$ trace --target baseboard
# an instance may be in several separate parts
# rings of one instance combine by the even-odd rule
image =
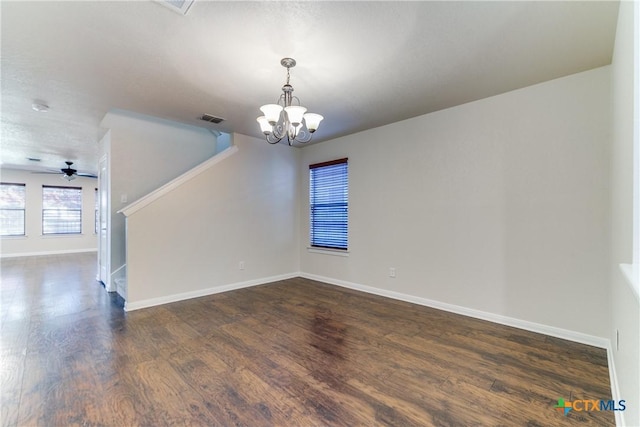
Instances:
[[[106,286],[108,292],[118,292],[120,296],[126,295],[126,278],[127,280],[126,272],[126,268],[127,264],[125,263],[111,273],[109,279],[109,284],[110,285]]]
[[[613,354],[613,349],[610,340],[607,349],[607,357],[609,372],[611,388],[612,396],[612,400],[617,402],[622,399],[620,393],[619,389],[619,385],[616,372]],[[624,418],[624,411],[614,411],[615,419],[616,426],[626,426]]]
[[[290,273],[204,289],[134,302],[133,303],[125,302],[125,311],[130,311],[229,291],[261,285],[297,277],[301,277],[385,297],[412,303],[508,326],[605,349],[607,354],[612,394],[612,400],[620,401],[620,396],[610,340],[604,338],[537,323],[509,317],[415,296],[313,274],[300,272]],[[620,411],[615,411],[616,426],[624,426],[624,414]]]
[[[8,258],[27,257],[36,256],[59,255],[67,254],[82,253],[97,252],[97,248],[95,249],[84,249],[62,250],[50,251],[36,252],[32,252],[9,254],[0,254],[0,258]]]
[[[578,332],[504,316],[428,299],[350,282],[307,273],[300,273],[300,277],[331,284],[368,293],[417,304],[475,318],[521,329],[605,349],[607,354],[609,372],[612,396],[612,400],[617,401],[621,400],[611,341],[607,339]],[[614,411],[616,426],[625,426],[624,411]]]
[[[417,304],[483,320],[555,337],[593,346],[600,348],[607,349],[610,345],[608,339],[564,329],[487,312],[415,296],[354,283],[322,276],[306,273],[300,273],[300,276],[306,278],[372,294]]]
[[[245,288],[293,278],[301,276],[298,272],[273,276],[225,285],[188,292],[131,302],[125,302],[125,311],[131,311],[165,304],[225,292],[233,290]]]
[[[126,279],[124,278],[119,278],[115,280],[114,279],[115,286],[113,290],[111,290],[116,292],[121,296],[126,295]]]

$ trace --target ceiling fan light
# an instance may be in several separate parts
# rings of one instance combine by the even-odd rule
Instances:
[[[319,114],[313,113],[307,113],[303,115],[307,129],[312,133],[315,132],[318,128],[320,123],[323,119],[323,116]]]
[[[272,130],[272,126],[268,121],[265,116],[261,116],[256,119],[259,124],[262,132],[266,135],[270,134]]]
[[[289,120],[291,124],[295,127],[299,126],[307,109],[301,106],[289,106],[284,109],[287,114]]]
[[[278,122],[281,112],[283,108],[281,105],[275,104],[269,104],[261,106],[260,109],[264,114],[264,116],[270,125],[273,126]]]
[[[71,181],[76,179],[76,175],[75,174],[71,175],[64,174],[63,173],[62,178],[68,181]]]

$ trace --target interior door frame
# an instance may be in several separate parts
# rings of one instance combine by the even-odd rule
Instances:
[[[98,168],[98,184],[99,206],[98,210],[99,218],[98,243],[98,280],[104,284],[105,288],[108,292],[114,291],[111,281],[111,276],[110,255],[111,249],[110,232],[110,221],[109,172],[109,166],[108,157],[106,154],[100,158]]]

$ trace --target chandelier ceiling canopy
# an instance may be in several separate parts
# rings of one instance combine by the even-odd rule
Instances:
[[[318,129],[320,121],[323,120],[323,116],[315,113],[309,113],[306,108],[300,105],[300,101],[298,97],[291,95],[294,90],[290,83],[290,69],[296,66],[296,61],[291,58],[282,58],[281,65],[287,69],[287,75],[286,82],[282,88],[282,92],[276,104],[271,104],[263,105],[260,109],[264,115],[256,118],[268,143],[275,144],[279,142],[286,137],[290,146],[293,142],[306,143],[310,141],[314,132]]]

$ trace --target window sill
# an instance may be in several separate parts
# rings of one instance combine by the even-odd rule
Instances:
[[[325,248],[307,247],[307,251],[310,253],[315,253],[336,256],[347,257],[349,256],[349,252],[344,250],[341,250]]]
[[[28,237],[25,233],[25,235],[14,235],[0,236],[0,239],[15,240],[25,239]]]
[[[79,238],[84,236],[84,234],[80,233],[81,234],[73,233],[64,233],[60,234],[42,234],[41,237],[44,238]]]

